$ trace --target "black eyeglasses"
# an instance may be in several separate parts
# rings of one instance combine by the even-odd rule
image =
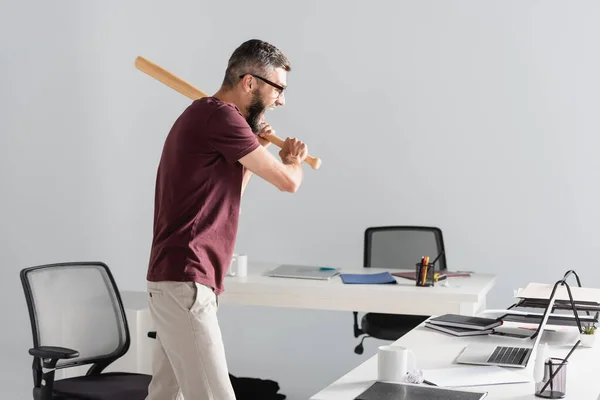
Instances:
[[[277,89],[278,89],[280,95],[282,94],[285,88],[285,87],[282,86],[264,78],[260,76],[253,74],[249,74],[252,76],[263,81],[264,82],[272,86]],[[239,76],[240,79],[244,77],[247,74],[244,74]]]

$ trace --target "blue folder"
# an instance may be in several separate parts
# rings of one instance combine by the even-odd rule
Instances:
[[[347,273],[339,274],[344,284],[395,284],[397,283],[394,277],[388,272],[381,272],[383,273],[367,274],[349,274]]]

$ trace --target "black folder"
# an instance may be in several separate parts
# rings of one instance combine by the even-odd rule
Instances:
[[[487,392],[475,392],[442,388],[437,386],[396,383],[376,382],[354,400],[449,400],[479,400],[483,399],[487,396]]]

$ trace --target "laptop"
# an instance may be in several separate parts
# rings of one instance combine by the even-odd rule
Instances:
[[[552,298],[545,312],[538,328],[536,336],[533,343],[525,343],[524,345],[514,346],[487,344],[471,344],[464,348],[455,361],[460,364],[490,365],[515,368],[526,368],[530,360],[535,358],[533,357],[538,347],[546,324],[556,299]],[[522,340],[526,342],[531,341],[531,337]]]
[[[271,271],[267,272],[266,276],[276,277],[295,278],[306,279],[327,280],[339,274],[339,270],[335,268],[298,265],[297,265],[284,264],[279,266]]]

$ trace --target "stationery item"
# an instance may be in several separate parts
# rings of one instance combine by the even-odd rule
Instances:
[[[550,398],[563,398],[566,394],[566,367],[568,359],[581,342],[582,341],[578,340],[564,359],[556,358],[550,358],[545,362],[544,377],[542,381],[537,383],[535,394],[537,397]]]
[[[524,374],[519,373],[515,371],[496,366],[459,366],[454,367],[435,369],[428,369],[423,371],[424,378],[441,387],[464,387],[494,385],[499,384],[520,383],[529,382],[530,378]]]
[[[503,322],[501,319],[478,317],[456,314],[445,314],[440,316],[431,318],[426,322],[437,325],[447,326],[477,330],[488,330],[500,326]]]
[[[554,399],[564,398],[566,394],[567,365],[567,361],[557,358],[549,358],[544,364],[544,369],[543,371],[544,375],[542,380],[536,383],[535,395],[538,397]]]
[[[267,276],[276,277],[305,279],[328,280],[339,274],[339,270],[327,268],[326,270],[322,270],[323,267],[285,264],[279,266],[273,270],[267,272]]]
[[[548,303],[547,299],[522,299],[518,302],[519,307],[528,308],[546,308]],[[600,312],[600,303],[578,301],[574,300],[576,310],[581,311],[585,311]],[[573,306],[569,300],[555,300],[554,306],[556,310],[567,310],[572,312]]]
[[[543,313],[533,312],[527,310],[523,311],[515,309],[505,309],[487,309],[482,312],[481,316],[501,319],[505,322],[516,322],[532,324],[539,326],[540,323],[543,317]],[[548,324],[551,325],[576,326],[576,320],[571,308],[569,313],[551,313],[548,320]],[[589,315],[580,312],[578,316],[582,323],[598,323],[600,319],[600,313],[597,312]]]
[[[445,249],[441,251],[438,255],[432,262],[432,264],[435,264],[439,259],[445,252]]]
[[[408,371],[416,368],[416,358],[413,352],[409,349],[404,347],[391,345],[385,345],[378,348],[378,358],[377,380],[381,382],[405,382]]]
[[[447,278],[460,277],[469,277],[472,275],[468,273],[449,272],[446,270],[440,270],[434,274],[434,280],[439,281]],[[393,272],[392,275],[394,276],[403,278],[411,280],[416,280],[417,273],[408,271],[410,272]],[[437,280],[436,278],[437,275]]]
[[[234,276],[243,277],[247,276],[247,255],[243,254],[237,255],[239,254],[234,254],[230,263],[229,269],[227,273],[228,276]]]
[[[447,326],[431,324],[427,321],[424,325],[425,327],[446,333],[455,336],[463,337],[464,336],[468,336],[485,335],[489,334],[494,333],[494,329],[479,330],[479,329],[464,328],[451,326]]]
[[[481,400],[487,397],[487,392],[461,390],[457,389],[443,388],[435,386],[419,384],[399,383],[375,382],[367,389],[353,400],[448,400]]]
[[[532,313],[516,314],[509,312],[503,317],[503,321],[508,322],[528,323],[538,325],[542,318],[542,314],[538,313]],[[574,315],[560,315],[554,314],[549,317],[548,324],[562,326],[577,326],[577,324]],[[598,315],[579,315],[580,322],[594,323],[598,322]]]
[[[524,339],[532,337],[532,332],[527,331],[529,330],[524,330],[517,327],[511,326],[507,326],[503,325],[493,329],[493,335]]]
[[[429,263],[429,257],[425,256],[426,257],[422,257],[421,262],[416,264],[415,270],[416,282],[415,281],[416,286],[423,287],[434,286],[434,265]]]
[[[322,271],[335,271],[336,269],[337,268],[329,267],[320,267],[319,270]]]
[[[525,288],[518,291],[515,297],[525,299],[534,299],[543,300],[547,302],[554,287],[554,284],[534,283],[529,283]],[[600,289],[596,288],[576,287],[574,286],[570,288],[573,299],[576,303],[582,302],[591,305],[600,305]],[[555,299],[557,301],[570,301],[569,295],[565,286],[559,286],[556,288]]]
[[[381,272],[383,273],[367,274],[349,274],[347,273],[339,274],[344,284],[395,284],[397,283],[394,277],[388,272]]]

